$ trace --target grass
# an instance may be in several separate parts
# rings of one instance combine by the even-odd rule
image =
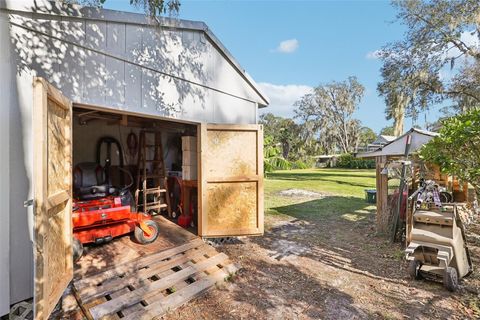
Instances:
[[[317,219],[335,216],[350,221],[360,221],[372,212],[372,206],[365,201],[365,189],[375,188],[375,170],[323,169],[298,170],[278,171],[269,174],[265,182],[265,205],[266,213],[271,215],[284,214],[298,218]],[[306,199],[281,196],[278,192],[288,189],[299,189],[326,194],[326,196],[318,199]]]

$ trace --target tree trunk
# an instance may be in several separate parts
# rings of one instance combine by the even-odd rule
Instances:
[[[284,159],[288,159],[288,157],[290,149],[290,145],[287,143],[285,141],[282,145],[282,154]]]
[[[406,106],[409,100],[409,99],[403,96],[404,95],[399,95],[397,98],[397,103],[393,110],[394,126],[394,135],[398,137],[399,136],[404,133],[404,123]]]
[[[394,117],[394,135],[398,137],[399,136],[403,133],[404,129],[404,112],[401,112]]]

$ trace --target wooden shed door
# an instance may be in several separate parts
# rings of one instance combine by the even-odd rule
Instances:
[[[200,181],[199,200],[199,235],[206,237],[238,236],[245,235],[258,235],[263,234],[263,222],[264,218],[263,201],[263,134],[262,127],[258,125],[224,125],[200,124],[198,144],[200,152],[200,159],[198,177]]]
[[[35,319],[47,319],[73,276],[71,211],[72,207],[71,192],[72,176],[72,103],[55,88],[41,78],[34,78],[33,140],[34,152],[34,241],[35,276],[34,307]]]

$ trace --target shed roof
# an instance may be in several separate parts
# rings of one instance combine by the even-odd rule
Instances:
[[[394,140],[397,138],[396,136],[382,135],[381,134],[376,137],[375,141],[374,141],[368,145],[377,146],[381,146]]]
[[[356,157],[365,158],[380,156],[400,156],[404,155],[406,142],[408,136],[412,137],[411,143],[410,152],[416,151],[433,138],[439,134],[437,133],[429,131],[413,128],[408,131],[394,140],[372,152],[359,153]]]
[[[152,19],[144,14],[135,13],[92,7],[84,7],[77,5],[45,0],[39,0],[35,1],[29,0],[22,0],[10,1],[0,0],[0,9],[25,12],[32,12],[36,14],[45,14],[59,16],[66,16],[91,20],[126,23],[137,25],[153,25],[168,29],[192,30],[203,32],[206,36],[252,88],[258,95],[262,103],[257,103],[260,108],[268,106],[270,102],[268,97],[262,91],[257,84],[209,28],[204,22],[179,19],[167,17],[160,17]],[[31,6],[34,2],[34,7]]]
[[[386,140],[390,142],[396,139],[397,137],[395,136],[385,135],[381,135],[379,136]]]

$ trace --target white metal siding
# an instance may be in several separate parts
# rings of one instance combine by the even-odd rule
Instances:
[[[0,107],[0,144],[3,150],[0,155],[0,184],[0,201],[3,205],[0,211],[0,246],[0,316],[9,312],[10,292],[9,270],[10,266],[9,233],[10,211],[9,198],[10,188],[8,183],[9,179],[9,153],[10,149],[9,138],[9,112],[11,103],[9,93],[13,88],[13,84],[7,77],[0,77],[0,100],[4,106]],[[0,43],[4,44],[9,42],[8,19],[6,13],[0,12]],[[0,74],[9,74],[10,66],[10,59],[9,50],[0,50]]]
[[[31,73],[21,69],[18,73],[15,63],[15,57],[10,49],[10,36],[8,19],[6,12],[0,11],[0,42],[2,46],[0,53],[0,100],[3,104],[0,108],[0,144],[3,148],[0,157],[0,202],[2,206],[0,213],[0,282],[0,315],[8,313],[10,304],[31,297],[33,292],[33,254],[30,234],[32,227],[31,221],[32,215],[31,207],[27,209],[23,205],[24,201],[31,198],[32,193],[30,179],[32,168],[31,135],[32,78]]]
[[[15,11],[11,13],[12,31],[15,48],[22,69],[34,69],[39,76],[43,76],[75,102],[86,103],[156,115],[195,121],[208,121],[216,123],[256,123],[255,110],[259,97],[257,93],[203,31],[184,29],[169,29],[153,26],[65,17],[48,16]],[[217,105],[222,101],[229,105]],[[211,115],[222,115],[217,117]]]

